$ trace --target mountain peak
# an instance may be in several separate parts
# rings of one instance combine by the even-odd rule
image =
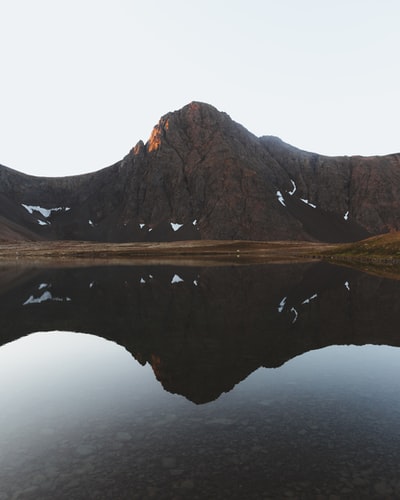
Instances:
[[[214,115],[214,116],[223,114],[225,114],[212,105],[204,102],[198,101],[192,101],[181,108],[167,113],[162,117],[160,121],[166,118],[173,116],[181,116],[179,117],[196,121],[197,120],[206,118],[207,116]]]
[[[210,104],[204,102],[198,101],[192,101],[179,110],[174,113],[179,113],[187,116],[194,120],[199,119],[203,119],[212,115],[217,116],[215,115],[220,115],[225,114],[220,111],[215,107]]]
[[[182,143],[178,136],[183,137],[196,147],[200,147],[210,140],[212,135],[219,129],[225,129],[232,126],[239,127],[226,113],[220,111],[212,105],[203,102],[193,101],[178,110],[170,112],[162,116],[158,123],[153,129],[146,146],[147,151],[151,153],[158,150],[161,146],[164,139],[172,143]]]

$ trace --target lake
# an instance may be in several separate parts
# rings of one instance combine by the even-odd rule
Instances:
[[[70,268],[5,266],[0,269],[0,499],[160,499],[391,498],[400,496],[400,332],[400,282],[318,262],[296,264],[192,266],[166,265],[75,267]]]

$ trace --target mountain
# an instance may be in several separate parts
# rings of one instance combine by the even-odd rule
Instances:
[[[337,267],[319,261],[292,265],[282,264],[247,266],[188,267],[175,265],[76,267],[71,268],[3,266],[0,270],[0,346],[33,332],[65,330],[89,333],[108,339],[126,348],[139,363],[151,365],[155,376],[167,391],[180,394],[196,403],[205,403],[228,391],[260,367],[276,368],[302,353],[332,345],[346,345],[383,344],[400,347],[400,337],[398,333],[400,302],[400,282],[361,273],[349,268]]]
[[[95,173],[61,178],[33,177],[0,165],[0,240],[81,240],[119,242],[130,241],[163,241],[204,239],[289,240],[311,240],[331,242],[351,242],[370,236],[400,229],[400,154],[370,157],[329,157],[299,150],[272,136],[256,137],[228,116],[208,104],[193,102],[180,110],[166,114],[154,128],[147,143],[139,141],[124,159]]]

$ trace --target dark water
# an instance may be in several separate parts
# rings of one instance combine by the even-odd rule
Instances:
[[[194,267],[159,266],[52,269],[5,267],[0,272],[0,499],[287,498],[395,498],[400,496],[400,283],[320,263],[293,265]]]

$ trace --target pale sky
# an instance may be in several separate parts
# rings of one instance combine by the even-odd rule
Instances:
[[[0,0],[0,164],[34,175],[61,176],[98,170],[122,159],[140,139],[146,141],[161,116],[194,100],[209,102],[257,135],[275,135],[297,147],[327,155],[378,154],[400,152],[399,118],[400,114],[400,0],[153,0],[149,2],[134,0]]]

